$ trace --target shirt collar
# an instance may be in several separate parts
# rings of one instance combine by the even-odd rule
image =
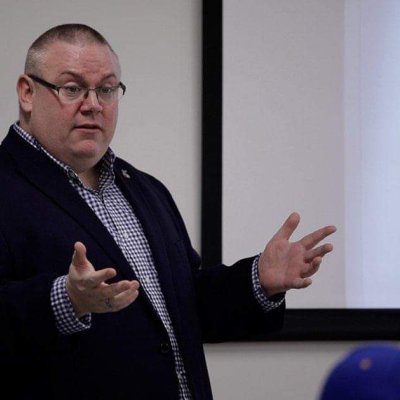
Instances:
[[[79,177],[76,173],[71,167],[55,157],[48,152],[39,142],[36,138],[22,128],[21,128],[17,120],[13,125],[14,130],[26,141],[36,149],[42,152],[54,162],[63,170],[70,180],[83,186],[84,186],[81,181]],[[115,177],[113,169],[116,156],[110,147],[109,147],[104,155],[100,161],[101,165],[100,175],[99,182],[99,191],[109,183],[113,182]]]

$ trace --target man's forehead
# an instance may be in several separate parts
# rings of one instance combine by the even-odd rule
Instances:
[[[66,70],[72,70],[79,67],[86,68],[108,70],[107,73],[113,73],[116,75],[120,75],[120,68],[118,58],[114,52],[106,45],[94,42],[79,41],[75,43],[71,43],[59,40],[58,40],[48,45],[43,53],[43,63],[45,67],[58,70],[58,72],[62,72]]]
[[[108,58],[117,60],[118,59],[114,52],[107,45],[95,42],[79,41],[72,43],[60,40],[47,44],[44,51],[49,57],[54,56],[60,57],[61,56],[65,56],[65,58],[83,58],[85,55],[89,57]]]

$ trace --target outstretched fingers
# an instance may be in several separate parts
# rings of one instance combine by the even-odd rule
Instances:
[[[329,243],[327,243],[307,251],[304,258],[305,262],[309,262],[313,261],[316,257],[322,257],[333,250],[333,245]]]
[[[299,224],[300,220],[300,216],[297,212],[293,212],[286,220],[281,227],[276,233],[273,238],[276,239],[284,239],[289,240],[291,236]]]
[[[107,268],[100,270],[96,271],[91,263],[87,257],[87,251],[85,245],[81,242],[75,242],[74,247],[74,252],[72,258],[72,265],[75,269],[76,273],[75,277],[81,281],[86,287],[94,288],[106,281],[112,278],[116,275],[115,269],[111,268]]]
[[[294,280],[292,286],[293,289],[302,289],[307,287],[311,285],[312,283],[312,279],[309,277],[302,278],[300,277]]]
[[[139,294],[139,290],[138,289],[139,285],[136,286],[132,286],[132,287],[118,294],[114,297],[113,302],[115,305],[116,309],[121,309],[127,306],[133,302],[134,301],[135,301]]]
[[[311,249],[328,236],[336,232],[336,227],[334,226],[326,226],[311,233],[303,237],[300,241],[300,242],[307,250]]]
[[[82,267],[86,266],[89,262],[86,256],[86,249],[85,245],[81,242],[76,242],[74,245],[74,251],[72,259],[72,264],[76,267]]]
[[[136,300],[139,294],[139,281],[122,281],[117,283],[109,285],[103,289],[102,294],[104,307],[106,311],[117,311],[122,309],[126,307]]]
[[[318,256],[319,257],[316,257],[309,263],[307,265],[303,270],[301,273],[301,277],[303,278],[307,278],[312,276],[313,275],[318,271],[320,266],[322,262],[322,257]]]
[[[102,295],[105,297],[113,297],[117,296],[126,291],[130,291],[130,290],[134,291],[138,290],[139,286],[139,282],[135,280],[134,281],[130,281],[124,280],[125,281],[121,281],[105,286],[102,290]]]
[[[92,272],[90,275],[85,281],[88,287],[94,288],[98,286],[102,283],[112,278],[116,275],[116,270],[112,268],[106,268],[104,269]]]

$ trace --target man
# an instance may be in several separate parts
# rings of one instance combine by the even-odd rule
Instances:
[[[0,310],[8,338],[5,354],[11,355],[14,370],[22,379],[15,398],[38,397],[42,399],[212,399],[202,342],[241,339],[252,333],[276,330],[281,326],[284,309],[284,293],[291,288],[303,288],[311,285],[311,277],[318,269],[324,255],[332,250],[332,244],[317,244],[336,230],[333,226],[325,227],[292,244],[289,239],[299,222],[299,214],[293,213],[267,245],[261,256],[244,259],[230,267],[200,268],[200,258],[192,248],[183,222],[169,192],[160,182],[115,156],[109,147],[117,124],[118,101],[125,91],[117,55],[101,34],[84,25],[68,24],[52,28],[37,39],[28,50],[24,74],[19,77],[17,87],[20,109],[19,121],[12,126],[0,149],[0,182],[7,191],[0,199]]]

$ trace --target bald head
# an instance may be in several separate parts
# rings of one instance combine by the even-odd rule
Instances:
[[[64,24],[53,27],[42,34],[33,42],[28,51],[25,63],[25,74],[29,74],[40,75],[41,65],[45,54],[49,47],[56,42],[65,42],[71,44],[80,44],[84,45],[91,44],[98,44],[106,46],[117,56],[113,49],[104,37],[94,29],[84,24]]]

